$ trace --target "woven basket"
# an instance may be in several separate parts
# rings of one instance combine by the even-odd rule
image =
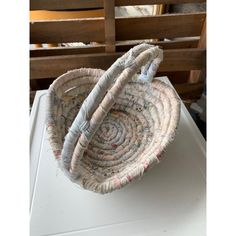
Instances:
[[[70,71],[57,78],[51,85],[48,91],[47,108],[47,129],[52,149],[61,169],[71,180],[86,189],[101,193],[107,193],[120,188],[143,174],[151,165],[160,161],[161,155],[169,142],[173,140],[179,119],[180,109],[179,99],[172,88],[159,80],[152,80],[162,59],[162,50],[156,46],[142,44],[133,48],[116,61],[106,72],[99,69],[89,69],[83,68]],[[137,74],[141,69],[141,75]]]

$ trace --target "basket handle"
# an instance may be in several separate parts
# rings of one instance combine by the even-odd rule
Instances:
[[[93,136],[114,104],[117,98],[124,87],[141,68],[141,74],[139,79],[143,81],[151,81],[155,75],[160,63],[163,58],[163,51],[157,46],[146,44],[142,44],[133,48],[121,57],[104,73],[89,95],[84,101],[78,114],[65,138],[62,153],[62,159],[66,168],[70,170],[71,174],[77,175],[79,165],[78,165]],[[76,140],[77,142],[75,147]]]

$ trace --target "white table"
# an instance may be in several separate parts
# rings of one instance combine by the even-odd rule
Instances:
[[[168,148],[165,157],[160,164],[155,166],[145,174],[141,180],[133,182],[122,189],[106,195],[100,195],[89,191],[85,191],[69,181],[58,169],[48,142],[44,124],[45,114],[45,98],[46,91],[38,91],[33,106],[30,119],[31,130],[30,135],[31,174],[30,193],[31,198],[30,205],[30,214],[31,236],[46,235],[81,236],[99,236],[109,235],[116,236],[120,235],[125,236],[152,236],[162,235],[169,236],[201,236],[206,234],[205,225],[206,218],[205,213],[205,174],[206,170],[205,161],[205,141],[184,105],[181,103],[181,119],[175,140]],[[168,82],[167,77],[161,77],[162,80]]]

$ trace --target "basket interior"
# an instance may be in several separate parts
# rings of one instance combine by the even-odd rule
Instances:
[[[141,166],[144,168],[150,166],[154,161],[158,161],[158,157],[173,136],[177,125],[176,119],[178,111],[178,103],[174,91],[158,80],[148,86],[140,82],[136,82],[132,81],[127,84],[121,93],[116,103],[108,114],[93,138],[81,161],[79,172],[88,179],[99,184],[116,179],[121,179],[130,175]],[[53,112],[57,114],[56,125],[59,141],[63,145],[65,135],[66,135],[83,102],[97,82],[98,78],[88,77],[74,79],[57,90],[56,105]]]

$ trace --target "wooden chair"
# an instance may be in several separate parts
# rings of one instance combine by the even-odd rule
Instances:
[[[30,22],[30,44],[43,44],[41,43],[53,44],[75,42],[82,42],[87,43],[94,42],[98,42],[99,44],[82,47],[67,47],[35,48],[30,50],[30,87],[32,91],[45,88],[58,76],[67,71],[75,68],[86,67],[106,69],[121,55],[135,45],[139,41],[150,39],[169,39],[167,40],[152,41],[164,49],[164,60],[159,69],[157,76],[164,75],[170,75],[181,72],[189,74],[188,78],[171,78],[171,81],[182,98],[186,102],[192,102],[199,98],[204,88],[206,65],[206,25],[205,20],[206,16],[205,12],[157,15],[157,16],[115,18],[114,13],[114,6],[161,4],[172,4],[205,2],[205,0],[92,0],[31,0],[30,10],[63,10],[104,9],[105,17],[93,18],[82,18],[59,20],[47,20]]]

